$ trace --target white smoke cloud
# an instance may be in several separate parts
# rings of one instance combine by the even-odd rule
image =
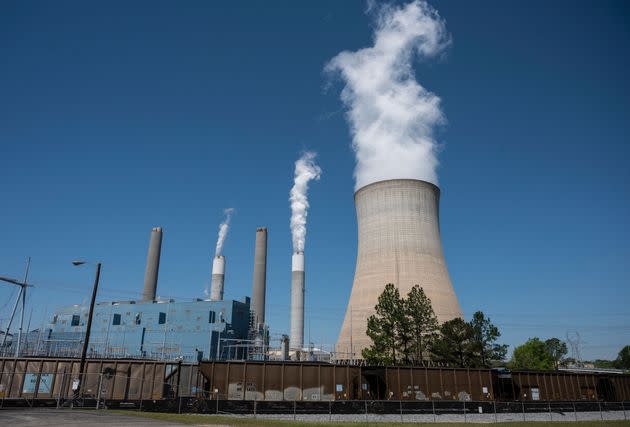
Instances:
[[[292,216],[291,214],[290,226],[292,234],[293,246],[294,252],[303,252],[305,245],[307,211],[309,206],[307,195],[309,182],[320,178],[322,172],[320,167],[316,165],[314,161],[317,153],[311,152],[304,152],[300,158],[295,163],[294,184],[290,191],[290,201]]]
[[[226,208],[224,210],[225,220],[221,223],[219,227],[217,243],[216,242],[215,256],[220,256],[222,253],[223,245],[229,229],[229,226],[233,212],[234,212],[234,208]]]
[[[437,143],[433,136],[433,128],[445,120],[440,107],[440,98],[423,87],[416,81],[412,64],[414,57],[429,58],[442,52],[451,42],[445,26],[437,11],[424,1],[417,0],[403,6],[382,6],[376,10],[376,21],[373,46],[352,52],[343,51],[329,61],[324,69],[328,72],[339,73],[346,84],[341,92],[341,99],[348,109],[347,116],[353,138],[352,145],[356,155],[355,190],[370,183],[388,179],[407,178],[424,180],[437,184]]]

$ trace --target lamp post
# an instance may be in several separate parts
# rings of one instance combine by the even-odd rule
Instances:
[[[83,384],[84,369],[87,351],[89,342],[93,313],[99,281],[101,268],[101,264],[100,262],[96,264],[96,272],[91,300],[89,310],[87,323],[85,337],[82,350],[80,363],[78,384],[73,394],[75,399],[80,395]],[[85,261],[74,261],[71,263],[75,266],[79,266],[85,264]]]

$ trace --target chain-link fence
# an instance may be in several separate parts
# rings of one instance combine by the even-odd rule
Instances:
[[[2,377],[19,381],[18,385],[11,385],[11,389],[20,393],[7,396],[0,387],[0,407],[19,406],[44,406],[62,408],[125,409],[135,411],[229,415],[265,419],[277,419],[311,421],[423,422],[435,422],[444,421],[486,423],[513,421],[576,421],[599,420],[627,420],[630,402],[570,401],[529,401],[525,402],[433,400],[420,401],[404,400],[261,401],[255,400],[231,400],[217,391],[200,390],[193,381],[183,385],[181,379],[168,382],[125,375],[111,375],[107,373],[86,373],[80,383],[75,373],[61,373],[54,378],[48,373],[10,372],[1,372]]]

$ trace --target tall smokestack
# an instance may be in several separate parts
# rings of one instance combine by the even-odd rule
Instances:
[[[265,323],[265,306],[266,284],[266,271],[267,249],[267,228],[262,227],[257,229],[256,234],[254,261],[253,284],[251,307],[254,317],[254,324],[256,325]]]
[[[353,285],[344,320],[336,348],[342,358],[361,358],[361,350],[371,345],[371,340],[366,334],[368,316],[374,314],[374,308],[387,283],[396,284],[402,296],[406,296],[414,285],[420,285],[431,302],[435,313],[440,323],[462,316],[460,308],[449,277],[441,244],[438,212],[440,191],[436,185],[424,181],[409,179],[395,179],[369,184],[354,193],[358,227],[358,251]]]
[[[290,346],[297,350],[302,350],[303,346],[304,316],[304,296],[305,284],[304,261],[304,251],[306,235],[306,226],[309,204],[307,195],[310,180],[319,180],[322,170],[315,162],[316,153],[306,151],[295,163],[294,184],[290,191],[291,218],[290,223],[293,244],[291,290],[290,333]]]
[[[161,250],[162,236],[162,227],[154,227],[151,233],[150,242],[148,251],[146,267],[142,300],[147,301],[155,300],[157,285]]]
[[[224,256],[220,255],[213,258],[212,273],[211,290],[210,299],[213,301],[219,301],[223,300],[224,288],[225,262]]]
[[[291,297],[291,311],[290,334],[290,346],[297,350],[302,350],[303,346],[304,324],[304,299],[305,281],[304,252],[297,252],[292,255],[292,274]]]

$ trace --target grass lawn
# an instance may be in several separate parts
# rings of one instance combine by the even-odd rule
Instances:
[[[305,427],[314,426],[318,427],[325,426],[353,427],[366,426],[377,427],[394,426],[398,427],[421,426],[462,427],[469,426],[474,423],[424,423],[420,424],[398,423],[393,424],[382,422],[367,423],[359,422],[311,422],[255,419],[208,415],[141,412],[128,410],[114,410],[111,412],[165,421],[194,425],[262,426],[292,426]],[[514,422],[483,424],[488,426],[501,427],[542,427],[587,426],[630,427],[630,421],[581,421],[579,422]]]

